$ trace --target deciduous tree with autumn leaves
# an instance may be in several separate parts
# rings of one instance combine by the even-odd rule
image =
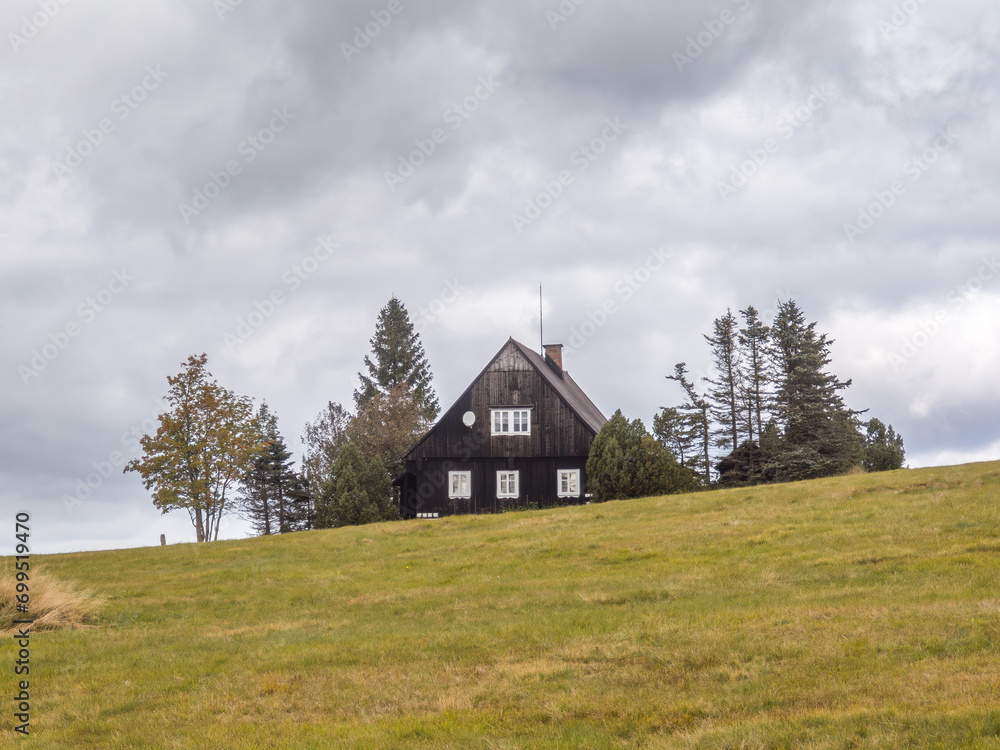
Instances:
[[[236,394],[218,384],[207,370],[207,354],[190,356],[179,374],[168,378],[169,390],[166,399],[171,408],[160,416],[156,434],[143,436],[140,442],[144,455],[127,463],[125,471],[138,471],[147,490],[152,490],[154,505],[164,513],[181,508],[188,511],[199,542],[217,540],[222,517],[234,507],[236,491],[249,466],[266,445],[250,399]]]

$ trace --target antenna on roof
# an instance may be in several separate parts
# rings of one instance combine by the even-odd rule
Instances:
[[[542,286],[540,283],[539,288],[539,314],[540,336],[540,353],[544,356],[545,351],[544,346],[543,316],[542,299]]]

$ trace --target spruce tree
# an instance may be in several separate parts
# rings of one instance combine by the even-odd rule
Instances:
[[[745,325],[739,330],[741,401],[744,407],[743,420],[748,441],[759,445],[764,428],[769,382],[767,351],[771,330],[760,320],[758,311],[752,305],[740,311]]]
[[[242,496],[242,506],[244,514],[250,521],[256,533],[263,535],[282,533],[292,530],[288,513],[291,492],[297,480],[297,475],[292,469],[291,454],[278,428],[277,419],[264,401],[254,417],[264,441],[263,448],[254,458],[247,471]]]
[[[652,436],[644,433],[640,438],[637,451],[638,459],[635,465],[635,478],[632,492],[634,497],[645,497],[693,491],[698,487],[699,481],[697,475],[691,470],[680,463],[675,455]]]
[[[340,452],[335,466],[333,479],[324,490],[323,505],[316,524],[323,528],[365,524],[378,520],[378,513],[369,501],[364,480],[367,468],[357,449],[349,442]]]
[[[769,329],[760,319],[757,311],[752,305],[740,311],[744,325],[738,329],[737,338],[737,409],[740,440],[732,452],[716,465],[720,483],[731,486],[753,484],[764,480],[765,471],[768,455],[762,448],[761,443],[764,427],[764,421],[769,393],[769,371],[767,355]]]
[[[287,495],[286,520],[290,531],[302,531],[314,529],[315,524],[315,505],[306,472],[304,469],[295,474]]]
[[[359,410],[378,394],[386,395],[390,390],[401,385],[407,388],[419,404],[426,419],[433,422],[439,411],[439,403],[431,383],[432,377],[424,350],[406,309],[400,300],[393,296],[379,314],[374,335],[370,341],[373,355],[364,357],[367,374],[359,373],[361,388],[354,392],[355,406]]]
[[[771,328],[770,344],[768,348],[768,355],[772,369],[773,378],[780,392],[792,378],[802,352],[806,345],[807,336],[815,337],[814,329],[809,335],[804,314],[793,299],[786,302],[780,302],[778,311]],[[784,398],[781,393],[775,393],[772,403],[775,412],[780,412]]]
[[[728,308],[726,315],[713,321],[713,335],[704,335],[705,340],[710,344],[716,378],[703,378],[711,387],[707,395],[711,408],[711,416],[720,425],[714,434],[716,438],[716,446],[733,451],[739,444],[739,432],[741,411],[739,396],[741,390],[740,375],[740,361],[738,344],[739,326],[736,318]]]
[[[857,413],[846,407],[840,393],[851,385],[851,381],[841,381],[827,371],[830,360],[831,341],[816,332],[816,322],[806,324],[804,315],[795,302],[791,300],[780,304],[772,329],[770,355],[776,378],[776,386],[772,409],[782,429],[782,451],[774,460],[777,479],[788,480],[821,477],[844,472],[861,461],[862,440],[858,430]]]
[[[701,475],[704,486],[711,486],[710,437],[711,433],[710,406],[705,397],[697,392],[693,384],[688,379],[686,363],[679,363],[675,367],[674,375],[669,375],[665,378],[679,382],[688,400],[676,408],[682,416],[683,424],[682,437],[687,443],[690,457],[685,465]]]
[[[673,454],[682,465],[687,465],[692,458],[697,455],[697,447],[694,442],[694,436],[689,425],[680,411],[673,407],[661,407],[660,412],[653,417],[653,434],[660,443]]]
[[[270,535],[274,529],[274,520],[271,515],[271,511],[269,479],[269,458],[267,450],[263,450],[254,457],[243,481],[241,497],[241,505],[243,514],[250,522],[254,532],[259,535]]]
[[[268,454],[271,494],[271,499],[277,512],[276,517],[277,529],[279,533],[285,533],[291,530],[288,512],[291,491],[296,481],[296,474],[292,467],[294,463],[291,459],[291,453],[287,448],[284,439],[277,430],[275,422],[275,430],[269,441]]]

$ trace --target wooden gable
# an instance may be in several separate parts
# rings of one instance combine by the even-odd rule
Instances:
[[[405,461],[441,459],[579,457],[587,457],[593,439],[605,419],[567,373],[511,338],[468,388],[427,434],[405,457]],[[498,407],[521,407],[531,410],[531,429],[529,435],[491,435],[491,409]],[[467,426],[464,421],[469,412],[475,417],[472,426]]]

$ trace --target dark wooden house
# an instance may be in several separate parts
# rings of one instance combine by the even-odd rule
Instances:
[[[452,406],[404,457],[404,471],[393,483],[399,487],[403,518],[434,518],[452,514],[496,512],[505,508],[529,504],[546,505],[584,503],[588,498],[585,466],[593,439],[607,419],[562,367],[562,345],[547,345],[543,356],[511,338]]]

